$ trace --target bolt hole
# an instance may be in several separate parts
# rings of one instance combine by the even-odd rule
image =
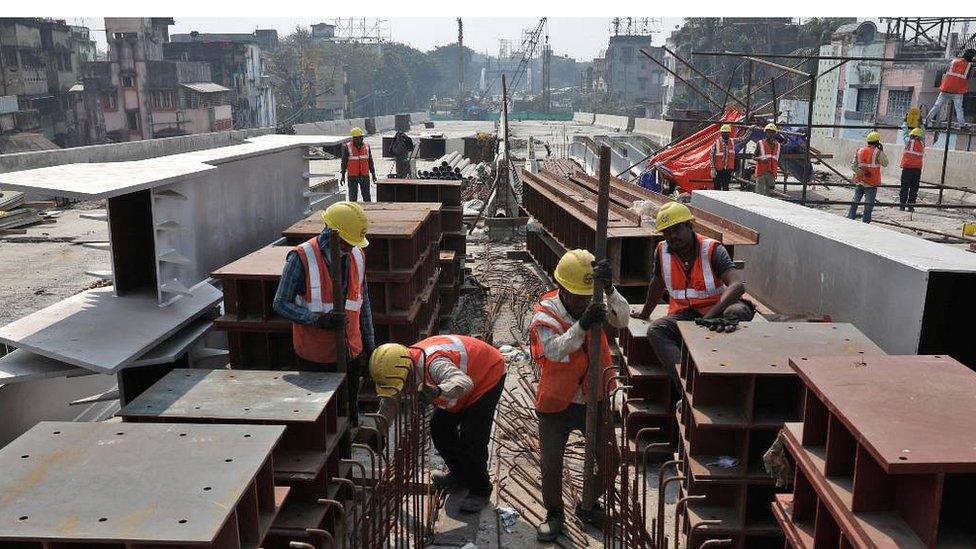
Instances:
[[[184,437],[188,435],[185,433],[180,433],[179,436],[182,437]]]
[[[199,410],[200,408],[200,406],[195,406],[194,409]]]
[[[908,457],[903,456],[899,456],[898,460],[907,461],[908,459]]]
[[[180,524],[184,524],[188,522],[187,519],[181,519],[177,522]]]
[[[29,517],[27,516],[21,516],[17,519],[20,521],[24,521],[28,520]]]
[[[205,491],[211,491],[213,487],[207,486],[202,489]]]
[[[865,354],[864,351],[858,351],[858,354],[862,354],[861,355]]]
[[[124,435],[124,432],[117,432],[116,435],[120,436]]]
[[[53,434],[56,435],[60,435],[61,433],[61,431],[54,431]]]
[[[98,522],[106,522],[108,519],[105,517],[103,517],[98,519]]]
[[[22,455],[21,458],[24,459],[29,458],[29,455]]]
[[[250,411],[250,408],[245,408],[242,410],[246,411]]]
[[[938,359],[942,357],[939,355],[933,355],[935,356],[933,357]]]
[[[227,462],[228,462],[228,463],[233,461],[233,459],[232,458],[228,458],[223,461]]]
[[[775,364],[770,364],[770,367],[776,367],[779,365]]]
[[[725,363],[720,363],[720,366],[724,367],[728,365]]]
[[[801,357],[801,360],[804,361],[808,360],[807,357]]]
[[[313,394],[310,392],[305,394],[308,396],[310,396]]]
[[[300,411],[296,409],[297,410],[293,410],[294,413],[298,413]]]
[[[244,438],[250,438],[251,436],[251,434],[244,434]]]

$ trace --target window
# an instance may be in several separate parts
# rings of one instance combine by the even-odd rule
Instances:
[[[891,89],[888,94],[888,102],[887,115],[892,116],[903,117],[909,108],[911,104],[913,93],[913,89],[901,90],[897,90]]]
[[[877,100],[877,88],[857,88],[856,107],[856,111],[860,113],[874,113]]]
[[[139,111],[126,111],[127,121],[127,126],[130,131],[138,131],[139,127]]]
[[[127,88],[133,88],[134,86],[134,80],[132,76],[122,76],[121,79],[122,87]]]
[[[624,64],[628,64],[632,62],[634,58],[634,47],[621,47],[621,58]]]
[[[177,105],[175,94],[173,91],[154,91],[151,96],[153,109],[168,110],[175,109]]]
[[[10,48],[4,48],[2,53],[4,66],[9,69],[16,69],[19,65],[17,53],[16,49]]]
[[[118,111],[117,95],[113,92],[103,92],[99,94],[99,101],[102,111]]]

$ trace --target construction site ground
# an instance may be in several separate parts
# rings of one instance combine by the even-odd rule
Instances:
[[[107,263],[106,252],[81,246],[82,242],[106,242],[108,238],[105,222],[81,217],[85,214],[100,213],[103,203],[77,203],[61,208],[56,223],[30,226],[23,235],[0,236],[0,303],[0,326],[63,299],[97,283],[97,279],[85,274],[85,270],[104,270]],[[521,350],[521,361],[528,355],[524,332],[528,309],[545,282],[541,269],[526,261],[524,237],[508,242],[487,244],[482,237],[469,239],[467,266],[474,281],[472,290],[463,295],[452,317],[454,331],[485,334],[490,331],[495,346],[508,345]],[[537,547],[534,528],[545,512],[506,464],[511,457],[493,443],[491,472],[496,484],[490,508],[475,516],[463,515],[457,509],[457,496],[449,497],[439,518],[433,543],[435,547],[462,547],[471,542],[477,547]],[[525,158],[527,138],[549,143],[554,151],[575,135],[600,135],[618,133],[604,128],[564,122],[513,122],[509,127],[516,147],[511,151],[516,158]],[[918,209],[913,213],[889,207],[876,207],[874,218],[960,235],[963,222],[974,220],[973,210]],[[496,131],[492,122],[437,122],[434,129],[421,131],[442,133],[447,137],[468,136],[477,131]],[[310,181],[312,185],[336,176],[339,170],[339,160],[310,160],[310,173],[323,175]],[[563,537],[555,547],[603,546],[602,534],[591,528],[583,528],[586,544]],[[834,200],[850,200],[851,188],[817,186],[810,195]],[[374,152],[378,176],[385,177],[392,169],[392,161],[380,158],[381,142],[379,135],[367,139]],[[520,516],[509,529],[503,528],[497,508],[514,508]],[[648,470],[649,501],[656,501],[656,470]],[[676,493],[668,493],[665,524],[671,524]],[[881,189],[878,200],[897,202],[897,189]],[[510,374],[505,385],[511,391],[520,390],[518,377]],[[820,206],[840,216],[846,214],[847,206]],[[923,190],[919,200],[934,203],[934,194]],[[962,198],[957,192],[946,193],[946,200],[957,201]],[[835,167],[844,172],[846,162],[835,160]],[[827,178],[827,184],[841,180],[832,174]],[[790,195],[797,196],[800,189],[791,186]],[[885,227],[911,234],[908,228]],[[537,156],[544,156],[544,148],[537,146]],[[652,503],[649,513],[657,513]],[[477,288],[488,288],[487,295]],[[936,241],[940,237],[923,235]],[[571,443],[580,444],[580,437]]]

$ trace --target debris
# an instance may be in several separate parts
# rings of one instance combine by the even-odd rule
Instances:
[[[497,509],[502,525],[507,533],[513,533],[515,524],[517,524],[520,515],[518,511],[510,507],[498,507]]]

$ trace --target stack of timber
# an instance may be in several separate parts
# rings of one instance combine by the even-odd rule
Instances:
[[[18,228],[44,222],[51,218],[41,212],[37,207],[53,207],[55,202],[36,203],[26,202],[26,195],[20,191],[0,191],[0,235]]]
[[[689,498],[675,516],[682,521],[687,547],[697,547],[709,539],[731,539],[733,548],[783,547],[783,540],[770,507],[778,490],[764,469],[763,456],[773,443],[785,423],[799,420],[803,413],[802,382],[788,365],[791,358],[824,355],[845,356],[848,363],[855,363],[870,356],[885,355],[882,350],[849,323],[745,322],[733,333],[712,332],[692,322],[678,322],[684,346],[679,373],[683,391],[681,405],[677,412],[680,443],[678,451],[683,478],[681,494]]]
[[[410,344],[437,331],[441,297],[438,288],[441,237],[439,203],[363,203],[370,223],[367,235],[370,245],[365,249],[367,282],[377,345],[388,342]],[[228,332],[231,365],[238,368],[267,369],[295,369],[298,364],[292,342],[291,323],[273,312],[273,300],[287,255],[295,245],[321,234],[324,224],[319,211],[283,231],[287,245],[268,246],[215,271],[211,276],[223,282],[225,314],[215,321],[215,328]]]
[[[802,379],[805,405],[801,422],[787,423],[782,433],[786,449],[796,462],[793,493],[777,495],[773,510],[791,548],[902,547],[906,548],[973,547],[976,542],[976,524],[973,520],[972,494],[976,486],[976,455],[971,438],[976,426],[976,374],[958,361],[946,356],[877,356],[852,361],[849,357],[790,358],[790,365]]]

